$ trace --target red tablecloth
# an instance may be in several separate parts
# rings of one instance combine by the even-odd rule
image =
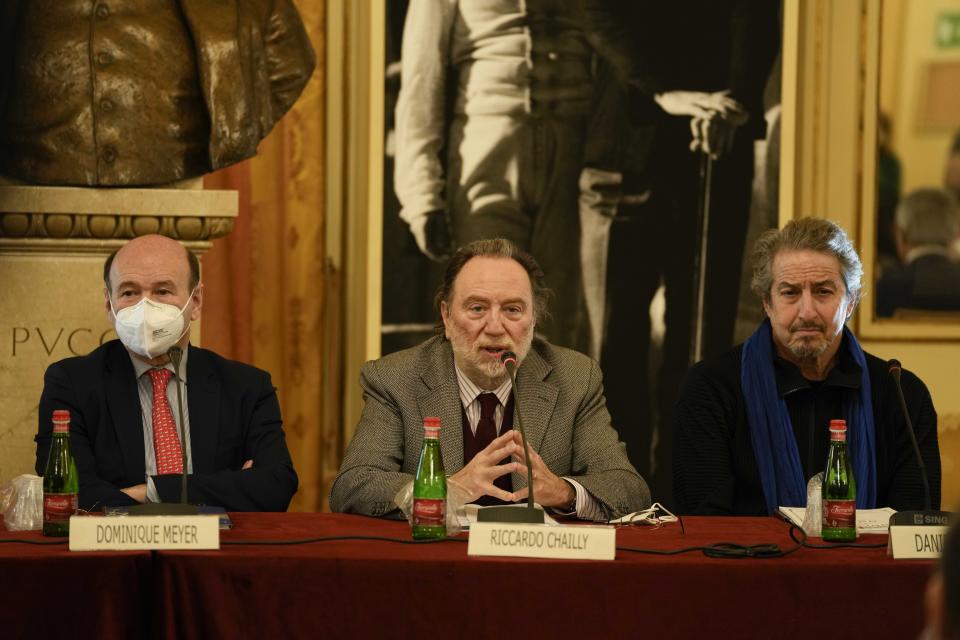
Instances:
[[[150,552],[70,552],[65,541],[57,545],[38,545],[15,542],[0,542],[0,638],[90,638],[122,640],[143,637],[145,631],[155,626],[152,618],[153,571]],[[44,537],[38,532],[9,532],[0,524],[0,540],[21,539],[48,541],[57,539]]]
[[[164,637],[424,637],[491,637],[529,633],[531,637],[633,637],[655,633],[666,638],[701,637],[915,637],[922,627],[922,595],[932,562],[888,560],[883,549],[803,549],[779,559],[714,559],[697,552],[676,556],[657,556],[618,551],[615,562],[469,558],[465,542],[416,545],[354,540],[286,546],[227,545],[213,552],[158,552],[154,561],[162,612],[161,629]],[[617,545],[666,550],[725,541],[749,544],[772,542],[785,549],[793,546],[785,523],[772,518],[685,518],[686,534],[677,526],[618,529]],[[407,524],[339,514],[233,514],[235,529],[222,534],[223,543],[242,540],[285,540],[321,536],[381,536],[410,539]],[[865,542],[885,542],[885,536],[867,536]]]

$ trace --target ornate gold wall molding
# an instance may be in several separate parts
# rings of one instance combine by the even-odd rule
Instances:
[[[236,191],[210,191],[199,189],[134,188],[110,189],[16,185],[0,185],[0,246],[9,245],[9,239],[25,240],[42,239],[127,239],[142,235],[157,233],[188,242],[207,241],[226,235],[232,230],[238,207]]]

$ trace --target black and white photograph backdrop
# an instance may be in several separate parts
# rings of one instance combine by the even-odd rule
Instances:
[[[543,268],[552,294],[549,317],[538,319],[537,331],[553,343],[586,353],[601,363],[609,411],[633,464],[651,485],[654,499],[671,506],[671,412],[682,377],[693,361],[724,351],[754,331],[763,311],[749,288],[748,249],[757,235],[778,222],[781,6],[767,0],[691,0],[623,2],[608,0],[386,0],[382,316],[381,351],[385,354],[417,344],[436,332],[439,319],[433,299],[446,260],[456,247],[481,238],[506,237],[533,255]]]

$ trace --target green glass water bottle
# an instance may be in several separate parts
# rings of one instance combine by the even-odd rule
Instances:
[[[856,524],[856,483],[846,443],[846,424],[844,420],[831,420],[829,429],[831,440],[825,476],[822,488],[822,537],[824,541],[847,542],[854,541],[857,535]]]
[[[69,535],[69,520],[78,510],[78,475],[75,461],[71,450],[69,429],[70,423],[70,413],[66,410],[54,410],[53,415],[53,434],[43,477],[43,535],[65,537]]]
[[[413,501],[412,535],[414,539],[432,539],[446,537],[446,502],[447,488],[439,443],[440,419],[429,417],[424,419],[424,440],[414,484]]]

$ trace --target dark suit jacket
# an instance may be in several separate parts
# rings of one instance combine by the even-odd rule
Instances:
[[[462,409],[450,342],[438,336],[414,347],[365,364],[360,375],[365,401],[363,413],[331,491],[331,509],[377,516],[397,514],[393,499],[399,489],[414,478],[423,440],[423,417],[441,418],[440,444],[445,472],[452,475],[464,467]],[[649,488],[630,463],[610,419],[603,393],[600,369],[594,361],[574,351],[537,340],[517,371],[516,393],[529,445],[538,452],[554,474],[573,478],[603,505],[609,515],[619,516],[650,506]],[[515,473],[511,476],[515,490],[527,486],[524,475]]]
[[[187,483],[190,503],[222,506],[231,511],[285,511],[299,484],[285,441],[277,396],[268,373],[242,363],[227,360],[210,351],[190,346],[187,362],[187,392],[193,472]],[[71,442],[80,478],[80,507],[85,509],[137,504],[120,489],[145,482],[145,459],[142,417],[134,369],[128,353],[119,341],[114,339],[85,356],[62,360],[47,368],[39,408],[36,471],[43,474],[51,439],[53,409],[68,409],[71,414]],[[156,487],[163,502],[179,502],[180,475],[153,476]],[[255,461],[252,469],[240,471],[247,459]]]
[[[888,317],[893,315],[897,309],[906,309],[944,311],[960,311],[960,265],[951,261],[946,255],[930,254],[916,258],[907,265],[885,273],[878,282],[876,290],[877,306],[876,312],[879,317]]]

